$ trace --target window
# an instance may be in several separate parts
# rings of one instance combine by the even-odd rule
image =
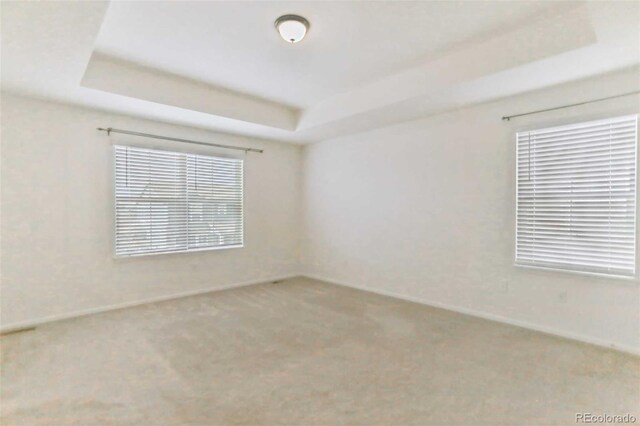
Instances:
[[[115,251],[117,256],[129,256],[220,248],[239,247],[243,245],[243,160],[220,158],[201,155],[119,146],[115,146]]]
[[[636,168],[637,115],[532,131],[517,133],[517,189],[516,264],[624,276],[635,276]]]

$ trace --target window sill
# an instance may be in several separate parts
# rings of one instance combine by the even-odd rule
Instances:
[[[240,244],[238,245],[233,245],[213,247],[197,248],[198,249],[180,250],[168,251],[145,253],[125,255],[114,255],[113,258],[115,260],[123,260],[128,259],[155,256],[163,255],[182,254],[196,253],[199,252],[214,251],[231,249],[244,248],[244,244]]]
[[[598,278],[604,278],[617,280],[632,281],[637,281],[637,275],[629,276],[585,271],[579,271],[567,269],[542,266],[528,265],[524,264],[514,263],[514,267],[524,269],[557,272],[561,272],[569,274],[574,275],[590,276]]]

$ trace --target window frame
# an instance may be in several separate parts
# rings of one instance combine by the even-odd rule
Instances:
[[[111,256],[114,260],[123,261],[140,257],[183,254],[198,252],[225,250],[244,248],[246,243],[245,234],[246,225],[245,212],[245,202],[246,174],[244,158],[237,156],[227,156],[223,155],[198,152],[187,150],[167,149],[166,147],[148,146],[144,146],[128,143],[114,143],[111,147],[112,175],[111,178],[112,226],[111,239]],[[118,254],[116,249],[118,224],[117,219],[116,170],[117,166],[116,157],[116,151],[117,147],[157,151],[187,155],[194,155],[208,157],[225,160],[237,160],[242,162],[241,185],[241,222],[242,231],[240,236],[242,241],[239,244],[216,246],[192,248],[177,250],[172,250],[148,252],[129,254]],[[185,174],[189,172],[185,168]],[[187,232],[187,242],[189,237]]]
[[[582,119],[577,122],[575,118],[572,122],[552,126],[540,127],[516,130],[514,134],[515,147],[514,182],[514,191],[515,195],[514,206],[515,215],[514,219],[513,258],[513,266],[524,270],[548,272],[561,272],[570,274],[622,280],[631,281],[636,281],[640,273],[638,269],[638,209],[639,202],[638,197],[638,137],[640,122],[640,117],[638,113],[632,112],[628,114],[624,114],[606,118],[595,118],[586,120]],[[518,176],[519,168],[518,159],[519,151],[518,140],[519,134],[531,132],[553,130],[573,126],[579,126],[583,124],[607,121],[610,120],[619,120],[632,117],[635,120],[634,173],[635,204],[633,226],[633,254],[634,270],[633,274],[608,273],[604,271],[596,271],[582,270],[575,268],[571,268],[555,267],[547,265],[536,265],[521,263],[518,258],[518,227],[519,183]]]

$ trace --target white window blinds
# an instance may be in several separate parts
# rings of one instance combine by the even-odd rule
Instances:
[[[117,256],[128,256],[243,246],[243,160],[121,146],[115,146],[115,251]]]
[[[635,115],[526,132],[517,133],[517,199],[516,264],[627,276],[635,275],[636,168],[637,116]]]

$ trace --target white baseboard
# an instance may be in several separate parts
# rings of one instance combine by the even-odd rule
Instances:
[[[176,299],[218,291],[264,283],[274,281],[282,280],[300,276],[299,274],[290,274],[290,275],[271,277],[220,286],[187,291],[178,293],[116,304],[81,310],[13,323],[6,325],[3,324],[0,328],[0,333],[8,333],[17,330],[31,328],[48,323],[74,318],[100,313],[143,305],[153,303]]]
[[[435,302],[385,290],[381,290],[353,284],[313,274],[301,274],[305,277],[322,281],[341,286],[352,288],[412,302],[443,309],[488,320],[502,323],[543,333],[578,341],[612,349],[622,352],[640,356],[640,348],[604,340],[581,334],[570,332],[525,321],[517,320],[493,314],[439,302]]]
[[[581,334],[569,332],[562,330],[524,321],[517,320],[502,316],[439,302],[430,301],[394,292],[376,289],[344,282],[313,274],[291,274],[283,276],[271,277],[220,286],[194,290],[151,298],[76,311],[8,324],[0,327],[0,333],[6,333],[22,329],[31,328],[48,323],[100,313],[191,296],[281,280],[293,278],[301,276],[345,287],[352,288],[425,305],[443,309],[492,321],[499,322],[544,333],[599,346],[635,355],[640,355],[640,348],[635,347],[604,340]]]

